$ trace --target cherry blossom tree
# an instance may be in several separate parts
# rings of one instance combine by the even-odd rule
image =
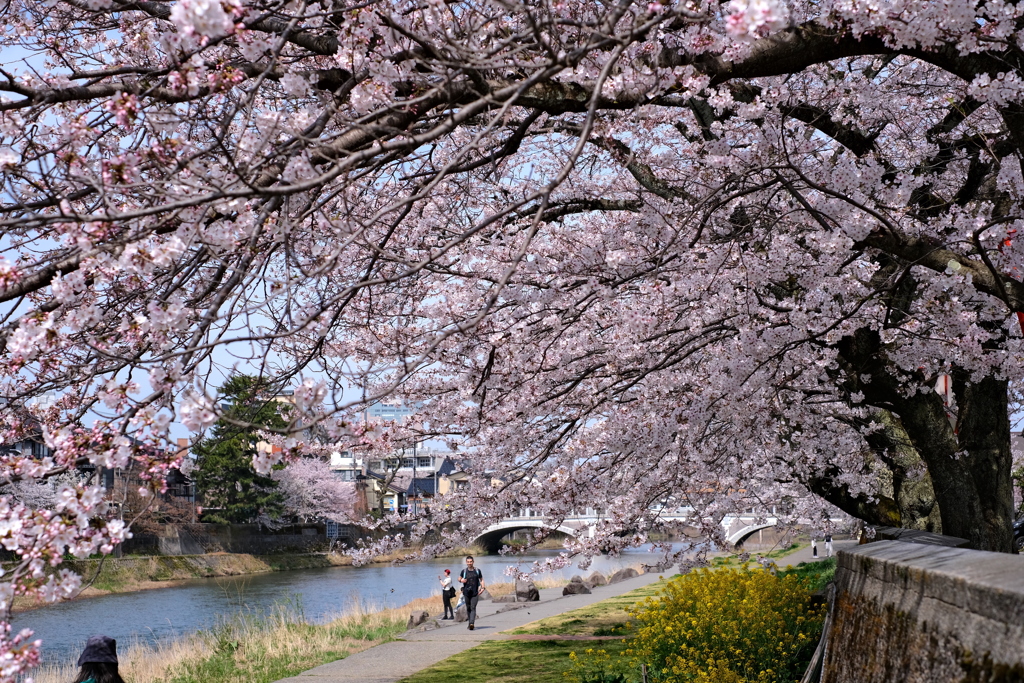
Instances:
[[[602,522],[571,549],[591,554],[645,541],[671,507],[708,538],[719,537],[721,516],[741,508],[801,515],[808,491],[869,523],[925,527],[968,538],[974,548],[1012,551],[1008,392],[1020,377],[1024,295],[1021,229],[1024,21],[1016,3],[912,0],[457,1],[99,0],[8,0],[0,5],[0,224],[1,230],[0,422],[9,442],[41,423],[52,456],[0,456],[0,479],[10,484],[51,478],[86,463],[119,468],[134,460],[155,492],[181,455],[164,447],[173,420],[199,431],[223,418],[211,387],[236,369],[297,390],[289,424],[275,429],[290,458],[313,423],[332,439],[380,451],[405,439],[444,438],[468,454],[476,481],[421,524],[472,531],[527,506],[558,519],[584,507],[598,507]],[[0,495],[0,542],[21,559],[0,584],[3,611],[16,593],[54,600],[76,593],[78,577],[56,569],[66,547],[76,556],[109,551],[129,533],[111,514],[96,481],[67,485],[51,509],[32,509]],[[390,428],[356,426],[360,406],[393,395],[422,406],[416,418]],[[38,660],[30,635],[0,638],[6,681]],[[276,457],[263,453],[254,465],[268,473]],[[49,391],[61,398],[45,405],[34,400]]]
[[[272,476],[278,483],[280,492],[284,497],[283,505],[286,513],[296,517],[303,522],[327,520],[343,523],[351,523],[358,520],[356,509],[357,498],[355,482],[341,480],[331,471],[329,463],[316,457],[303,457],[274,472]]]

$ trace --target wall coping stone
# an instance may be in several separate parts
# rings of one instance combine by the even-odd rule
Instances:
[[[943,535],[916,529],[908,529],[893,527],[879,527],[875,529],[876,540],[890,540],[908,543],[954,547],[965,547],[969,545],[968,539]]]
[[[895,602],[919,603],[924,599],[932,599],[997,621],[1024,624],[1024,558],[1017,555],[957,548],[939,547],[894,541],[879,541],[838,552],[837,567],[901,588],[902,594]]]

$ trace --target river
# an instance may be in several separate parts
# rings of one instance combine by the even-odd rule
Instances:
[[[232,577],[192,580],[176,584],[172,587],[83,599],[49,606],[18,614],[14,617],[13,632],[24,627],[32,628],[43,642],[43,662],[55,662],[76,658],[85,640],[93,634],[107,634],[125,645],[137,638],[150,642],[206,628],[240,611],[259,612],[287,602],[299,605],[308,619],[318,621],[345,611],[357,604],[375,608],[400,606],[414,599],[428,596],[440,587],[436,576],[449,567],[455,576],[463,565],[462,558],[443,558],[399,565],[376,565],[298,570]],[[585,574],[574,565],[554,573],[558,576],[584,575],[595,570],[608,573],[622,567],[652,561],[654,557],[644,547],[625,552],[618,558],[598,557]],[[477,564],[484,573],[485,581],[495,583],[509,581],[503,570],[518,559],[499,556],[477,556]],[[558,555],[557,551],[536,551],[520,557],[526,564]]]

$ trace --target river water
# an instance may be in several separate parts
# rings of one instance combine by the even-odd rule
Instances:
[[[173,587],[84,599],[46,607],[15,615],[13,632],[24,627],[32,628],[43,642],[43,662],[74,660],[86,639],[93,634],[104,634],[115,638],[125,646],[135,638],[150,642],[206,628],[241,611],[258,612],[286,603],[300,606],[307,619],[319,621],[360,605],[372,608],[397,607],[417,598],[426,597],[439,590],[438,575],[449,567],[454,576],[463,565],[462,558],[443,558],[399,565],[377,565],[298,570],[235,577],[189,580]],[[477,556],[477,565],[484,573],[485,582],[498,583],[511,580],[503,574],[506,567],[521,559],[526,570],[533,561],[554,557],[558,551],[538,551],[514,558],[498,556]],[[573,566],[554,572],[556,576],[584,575],[595,570],[607,573],[626,566],[653,562],[655,557],[646,548],[638,548],[615,558],[598,557],[585,573]]]

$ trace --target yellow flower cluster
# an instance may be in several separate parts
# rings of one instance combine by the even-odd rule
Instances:
[[[809,580],[793,576],[778,576],[764,570],[746,568],[701,570],[671,579],[660,595],[641,602],[631,611],[633,635],[620,657],[613,657],[603,650],[591,650],[572,656],[573,668],[565,676],[580,683],[639,683],[643,666],[648,683],[789,683],[800,679],[817,644],[824,618],[824,607],[812,607]]]
[[[635,635],[624,652],[635,664],[646,663],[650,680],[661,683],[780,683],[799,680],[819,637],[824,617],[824,607],[811,607],[808,582],[795,576],[776,576],[768,571],[744,569],[699,570],[670,580],[661,595],[638,604],[632,615],[636,621]]]

